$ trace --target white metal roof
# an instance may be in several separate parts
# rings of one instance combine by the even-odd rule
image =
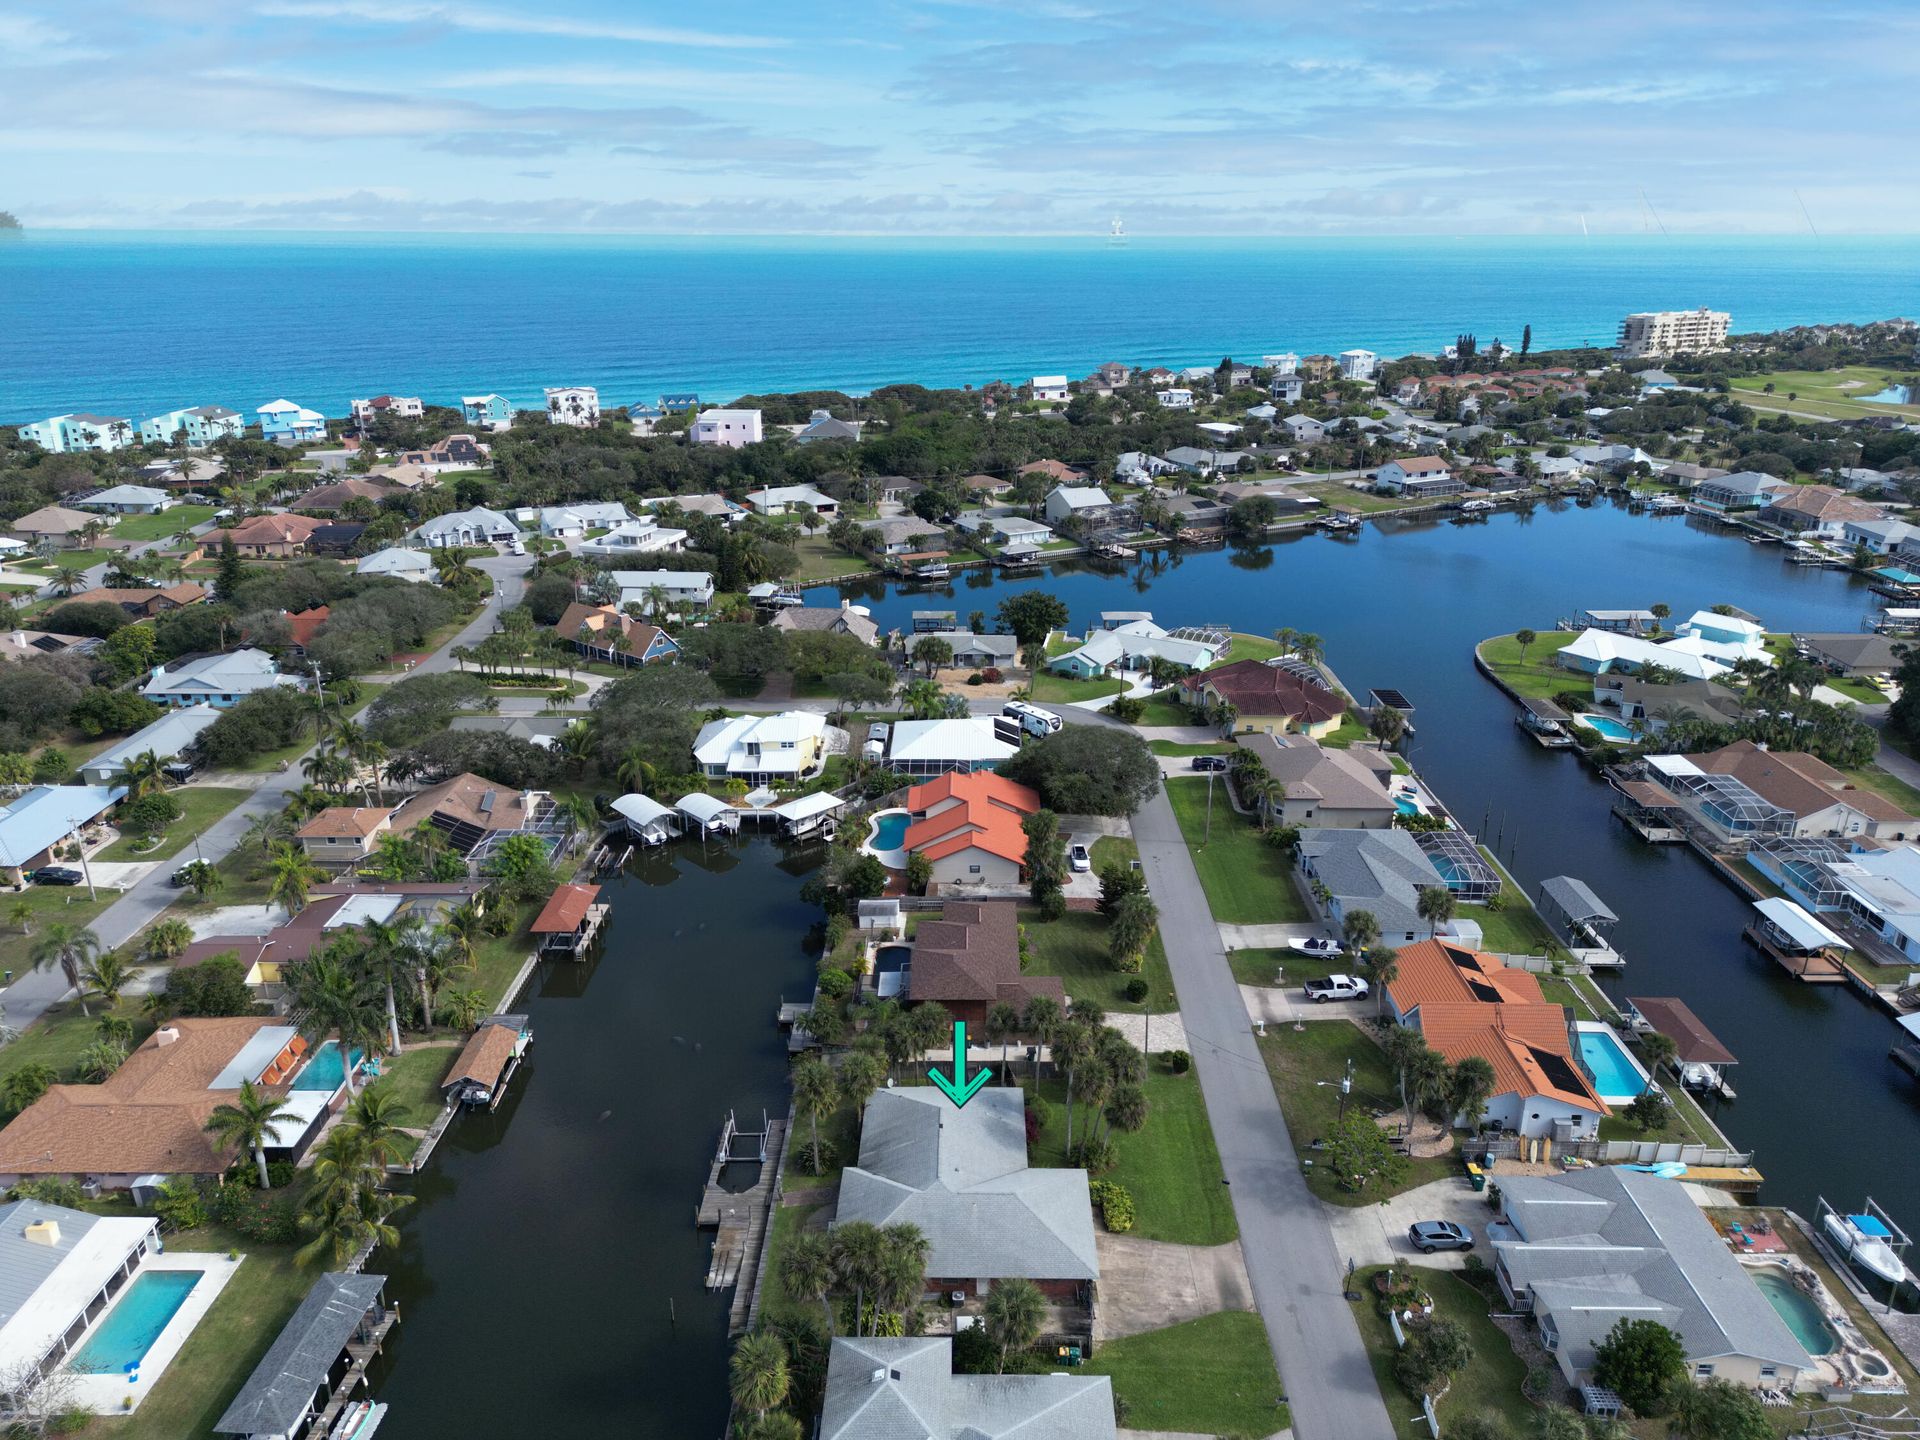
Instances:
[[[1783,898],[1770,897],[1754,903],[1754,908],[1786,934],[1796,944],[1808,950],[1828,946],[1848,948],[1844,940],[1821,923],[1799,905]]]
[[[774,813],[784,820],[795,823],[826,814],[843,807],[848,802],[830,792],[823,791],[800,797],[774,808]]]
[[[707,825],[720,816],[730,813],[732,808],[724,801],[701,792],[693,792],[681,798],[676,804],[676,809],[703,825]]]
[[[297,1028],[292,1026],[266,1026],[255,1032],[214,1079],[209,1083],[208,1090],[238,1089],[243,1080],[257,1080],[267,1067],[298,1034]]]
[[[915,761],[996,762],[1010,758],[1017,752],[1017,747],[997,739],[992,717],[966,717],[923,721],[901,721],[893,724],[889,756],[894,761]]]
[[[632,825],[642,827],[654,824],[673,813],[671,809],[643,794],[631,793],[622,796],[612,802],[610,808]]]
[[[393,894],[356,894],[348,896],[344,904],[323,923],[323,930],[334,930],[371,922],[387,922],[397,912],[404,902],[405,896]]]

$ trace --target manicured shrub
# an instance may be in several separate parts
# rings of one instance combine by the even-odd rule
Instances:
[[[1090,1183],[1091,1198],[1101,1211],[1103,1222],[1110,1233],[1123,1233],[1132,1229],[1136,1218],[1134,1201],[1129,1191],[1117,1182],[1105,1180],[1095,1180]]]
[[[843,999],[851,992],[853,983],[851,977],[843,970],[835,968],[823,971],[819,977],[819,991],[829,999]]]
[[[1166,1059],[1169,1072],[1176,1075],[1188,1073],[1192,1063],[1190,1053],[1184,1050],[1175,1050],[1167,1053]]]
[[[1148,983],[1143,977],[1137,975],[1127,981],[1123,989],[1123,993],[1128,1002],[1139,1003],[1147,999],[1150,992],[1150,987]]]

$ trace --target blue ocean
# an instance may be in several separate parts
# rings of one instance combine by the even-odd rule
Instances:
[[[179,406],[217,402],[247,411],[282,396],[338,416],[351,397],[393,391],[448,404],[463,393],[497,392],[538,407],[544,385],[595,384],[610,407],[689,389],[712,401],[769,389],[867,389],[894,382],[954,385],[1059,372],[1080,376],[1104,360],[1185,365],[1280,351],[1433,351],[1464,331],[1514,344],[1531,324],[1535,347],[1609,343],[1626,312],[1704,306],[1731,311],[1735,331],[1884,318],[1919,308],[1920,238],[1645,237],[1179,240],[955,240],[31,232],[0,242],[0,421],[78,410],[143,416]]]

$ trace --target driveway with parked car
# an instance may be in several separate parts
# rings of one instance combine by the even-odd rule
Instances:
[[[1485,1241],[1486,1225],[1493,1215],[1482,1193],[1474,1192],[1463,1174],[1436,1181],[1381,1202],[1354,1207],[1325,1206],[1339,1253],[1362,1267],[1411,1261],[1435,1268],[1464,1269],[1467,1254],[1478,1252],[1483,1260],[1491,1260]],[[1462,1228],[1475,1242],[1473,1249],[1438,1249],[1426,1254],[1416,1247],[1409,1233],[1412,1227],[1430,1222],[1444,1222]]]

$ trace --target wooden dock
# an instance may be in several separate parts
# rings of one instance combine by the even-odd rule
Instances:
[[[754,1132],[740,1130],[731,1112],[726,1119],[695,1218],[696,1226],[717,1230],[706,1285],[710,1291],[733,1287],[735,1292],[730,1314],[730,1334],[745,1328],[767,1233],[785,1145],[786,1120],[763,1120],[764,1129]],[[744,1191],[729,1191],[719,1184],[727,1166],[757,1160],[761,1169],[754,1185]],[[751,1153],[739,1154],[740,1142],[747,1142]]]
[[[397,1304],[388,1304],[380,1320],[369,1330],[358,1335],[345,1346],[350,1361],[346,1372],[334,1386],[330,1398],[315,1418],[307,1433],[316,1436],[329,1435],[330,1428],[352,1401],[356,1391],[365,1386],[367,1370],[373,1359],[381,1353],[386,1337],[401,1316]]]
[[[1743,936],[1765,955],[1769,956],[1795,977],[1807,983],[1820,984],[1843,984],[1849,982],[1849,972],[1844,964],[1825,951],[1805,953],[1792,953],[1781,950],[1764,935],[1757,924],[1750,924],[1742,932]]]

